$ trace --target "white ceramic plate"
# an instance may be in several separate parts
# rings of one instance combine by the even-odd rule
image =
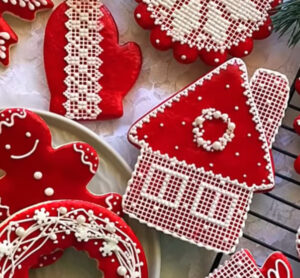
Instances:
[[[96,194],[101,194],[109,192],[117,192],[123,195],[128,181],[131,175],[131,169],[121,157],[96,135],[88,129],[81,125],[75,122],[58,115],[52,113],[41,111],[34,111],[44,119],[50,128],[53,139],[53,146],[57,146],[74,141],[81,141],[86,142],[95,148],[100,158],[100,166],[95,176],[88,187],[90,191]],[[101,277],[101,273],[96,266],[96,262],[88,258],[87,254],[71,249],[67,249],[62,258],[52,265],[47,267],[30,271],[30,277],[39,278],[57,277],[64,278],[92,278]],[[141,242],[144,248],[147,258],[149,273],[149,278],[159,278],[161,262],[160,249],[159,241],[155,231],[147,228],[143,225],[141,225],[135,221],[129,220],[129,224],[133,229]]]

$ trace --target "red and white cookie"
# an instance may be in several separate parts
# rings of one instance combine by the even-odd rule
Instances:
[[[300,115],[296,117],[293,123],[294,130],[298,133],[296,134],[299,134],[300,136]]]
[[[115,21],[107,8],[98,0],[67,0],[58,6],[49,19],[45,34],[44,53],[45,68],[51,96],[50,110],[74,120],[102,120],[121,117],[123,112],[122,100],[137,80],[141,67],[142,60],[140,48],[136,44],[131,42],[119,46],[118,32]]]
[[[50,130],[45,122],[36,114],[28,110],[15,108],[0,111],[0,169],[4,172],[4,176],[0,180],[0,195],[1,201],[0,205],[2,214],[0,218],[3,220],[8,216],[24,208],[44,201],[64,199],[74,199],[88,201],[101,205],[121,215],[121,195],[113,193],[99,196],[94,195],[88,191],[87,185],[96,173],[99,162],[98,156],[95,150],[89,145],[85,143],[71,143],[57,148],[53,148]]]
[[[182,63],[190,63],[195,61],[199,55],[205,63],[214,66],[219,65],[225,61],[228,54],[237,57],[243,57],[249,55],[253,48],[253,40],[265,38],[269,36],[272,30],[272,26],[269,12],[282,1],[278,0],[210,0],[206,1],[192,0],[135,0],[139,3],[135,11],[135,17],[138,24],[145,29],[151,30],[150,40],[153,46],[160,50],[165,50],[173,48],[175,59]]]
[[[241,59],[232,59],[172,96],[163,102],[136,122],[129,131],[129,141],[142,150],[123,200],[123,211],[132,217],[165,233],[200,246],[220,252],[230,253],[234,251],[245,224],[253,193],[270,190],[274,187],[273,162],[270,152],[270,148],[282,119],[288,100],[288,82],[285,76],[275,72],[261,69],[256,72],[249,85],[246,66]]]
[[[26,20],[33,20],[36,13],[40,10],[53,8],[53,4],[51,0],[2,0],[0,3],[0,62],[4,65],[9,65],[9,50],[11,45],[17,43],[18,37],[5,20],[4,21],[3,14],[8,13],[16,15],[16,16]]]
[[[78,250],[82,250],[87,252],[91,258],[96,259],[99,268],[107,278],[148,278],[146,259],[141,245],[131,229],[120,217],[103,207],[88,202],[73,200],[60,200],[41,203],[22,210],[13,215],[0,225],[0,277],[5,278],[11,277],[18,278],[22,278],[29,277],[29,270],[39,262],[41,257],[50,255],[57,249],[65,250],[70,247],[74,247]]]
[[[281,252],[276,252],[269,256],[265,262],[262,268],[258,267],[253,257],[249,251],[243,249],[232,256],[225,264],[221,266],[208,276],[206,278],[293,278],[293,274],[291,266],[289,262],[285,256]]]

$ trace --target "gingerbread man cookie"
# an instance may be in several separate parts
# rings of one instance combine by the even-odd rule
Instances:
[[[1,0],[0,3],[0,62],[4,65],[9,65],[9,50],[11,45],[17,43],[18,39],[17,35],[15,33],[8,24],[3,18],[2,15],[5,13],[10,13],[15,15],[23,19],[28,20],[33,20],[37,11],[45,9],[49,9],[53,7],[53,4],[51,0]]]
[[[118,37],[118,32],[115,21],[107,8],[98,0],[67,0],[57,7],[50,18],[46,29],[44,51],[45,68],[51,95],[50,111],[54,112],[76,120],[102,120],[121,117],[123,113],[122,100],[134,84],[140,72],[142,60],[140,48],[134,43],[127,43],[119,46]]]
[[[97,196],[89,192],[86,187],[89,182],[95,174],[97,170],[99,162],[97,154],[93,148],[87,144],[78,142],[65,145],[58,148],[52,148],[51,134],[47,125],[39,116],[28,110],[22,109],[7,109],[0,112],[0,168],[4,174],[0,180],[0,196],[1,200],[2,220],[11,214],[24,208],[37,203],[45,201],[64,199],[73,199],[89,201],[103,206],[119,214],[121,213],[121,196],[117,194],[109,194]]]
[[[57,249],[64,250],[71,247],[88,252],[90,257],[97,260],[98,266],[106,278],[148,278],[146,258],[141,245],[131,229],[120,217],[103,207],[88,202],[73,200],[62,200],[42,203],[25,209],[13,215],[0,225],[0,278],[6,278],[10,277],[19,278],[29,277],[29,269],[33,267],[44,255],[47,256]]]
[[[224,265],[220,267],[208,276],[207,278],[293,278],[292,268],[289,262],[285,256],[281,252],[276,252],[269,256],[262,268],[258,267],[253,257],[249,251],[245,249],[238,252],[231,257],[230,260],[226,261]]]

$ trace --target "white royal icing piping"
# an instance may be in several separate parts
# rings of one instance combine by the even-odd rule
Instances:
[[[86,155],[83,149],[81,149],[77,148],[76,142],[74,145],[73,143],[73,147],[75,151],[81,154],[81,162],[86,165],[89,166],[90,172],[93,174],[97,173],[96,172],[93,168],[93,163],[89,161],[88,162],[85,158],[85,154]]]
[[[287,276],[284,277],[285,278],[289,278],[291,277],[289,268],[288,267],[284,261],[280,259],[278,259],[277,261],[276,259],[275,265],[275,269],[269,269],[267,273],[267,278],[283,278],[281,275],[280,277],[279,268],[279,264],[282,264],[284,267],[286,271]]]
[[[264,24],[268,17],[268,12],[271,8],[270,3],[275,0],[225,0],[221,1],[217,0],[202,1],[199,4],[199,0],[190,0],[186,2],[170,0],[141,0],[147,5],[147,9],[151,14],[151,18],[153,18],[156,25],[160,26],[161,30],[166,31],[167,35],[171,36],[172,40],[183,44],[187,44],[191,47],[196,47],[200,50],[204,48],[208,51],[212,50],[217,51],[223,51],[237,45],[253,35],[253,32],[259,30],[260,26]]]
[[[105,200],[106,205],[107,203],[108,209],[108,210],[112,210],[113,208],[113,207],[110,201],[113,199],[113,195],[108,196]]]
[[[44,6],[48,5],[48,2],[45,0],[2,0],[3,3],[9,3],[13,5],[17,5],[22,8],[24,8],[28,7],[28,9],[32,11],[36,10],[36,9],[41,7],[41,5],[45,5]]]
[[[27,118],[26,117],[27,115],[25,110],[23,109],[17,109],[17,111],[12,112],[12,110],[8,110],[9,114],[10,112],[9,119],[8,117],[3,120],[3,118],[6,116],[2,113],[3,111],[0,112],[0,135],[2,132],[2,126],[11,127],[13,127],[15,123],[14,119],[17,117],[21,119]]]
[[[37,138],[32,149],[28,152],[22,155],[11,155],[11,158],[15,160],[18,160],[26,158],[32,155],[36,150],[38,146],[39,142],[39,141]]]
[[[66,77],[64,81],[67,87],[66,91],[63,93],[67,100],[63,105],[66,110],[65,116],[72,119],[96,119],[101,112],[99,105],[101,98],[99,94],[102,88],[99,82],[102,76],[101,72],[99,71],[102,61],[99,56],[103,51],[99,43],[103,40],[100,32],[103,27],[99,20],[104,16],[101,10],[102,3],[98,0],[67,0],[66,4],[68,7],[65,14],[69,18],[65,25],[68,31],[66,38],[68,42],[65,48],[67,55],[65,58],[67,64],[65,68]]]
[[[0,235],[2,239],[6,234],[6,239],[0,242],[0,254],[1,258],[5,257],[3,265],[0,271],[0,277],[5,277],[5,275],[13,276],[15,270],[22,267],[22,262],[29,258],[35,251],[43,246],[49,241],[58,242],[57,235],[62,234],[68,236],[73,233],[78,242],[87,242],[90,240],[103,240],[103,245],[98,249],[103,257],[107,257],[115,255],[120,265],[117,270],[118,274],[123,273],[124,275],[128,274],[128,277],[141,278],[141,269],[143,265],[139,258],[139,251],[136,247],[136,245],[128,235],[107,218],[104,219],[94,214],[93,210],[86,210],[81,208],[68,211],[64,208],[57,208],[57,216],[50,216],[50,214],[45,208],[41,208],[34,211],[34,215],[17,221],[11,221],[10,224],[3,229]],[[37,241],[42,239],[37,247],[35,245],[33,250],[29,250]],[[18,230],[24,223],[27,229],[23,231]],[[15,232],[20,236],[14,237]],[[9,219],[2,223],[3,226]],[[34,235],[33,238],[27,238]]]

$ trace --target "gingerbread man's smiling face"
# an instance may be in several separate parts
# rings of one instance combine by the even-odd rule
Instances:
[[[39,118],[29,111],[22,109],[8,109],[0,112],[0,167],[5,171],[14,166],[16,162],[22,163],[26,163],[45,147],[51,145],[51,137],[50,132]]]

